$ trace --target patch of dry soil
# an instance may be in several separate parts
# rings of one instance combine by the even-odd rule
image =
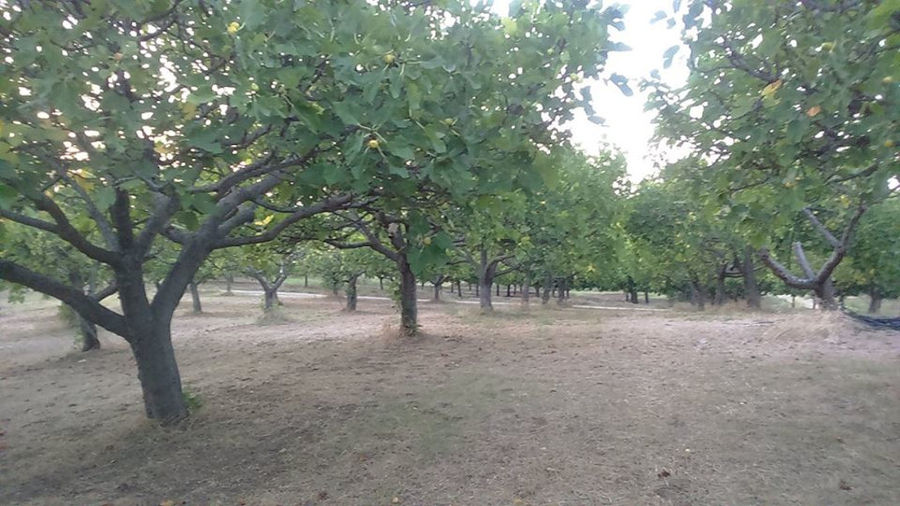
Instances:
[[[285,300],[285,320],[259,325],[256,298],[205,295],[205,315],[177,314],[173,336],[185,385],[205,405],[179,428],[161,429],[144,420],[133,360],[123,340],[103,334],[103,351],[83,354],[73,350],[71,331],[60,326],[50,303],[3,309],[0,326],[0,504],[158,504],[165,500],[195,504],[391,504],[395,497],[402,504],[900,504],[900,334],[870,331],[837,316],[750,314],[736,316],[504,307],[494,315],[480,315],[476,308],[447,304],[423,304],[420,310],[425,337],[405,341],[391,337],[397,318],[388,302],[361,300],[359,313],[345,314],[338,299]]]

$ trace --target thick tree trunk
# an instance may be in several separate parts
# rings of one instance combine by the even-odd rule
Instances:
[[[492,302],[491,283],[480,283],[479,297],[480,309],[487,311],[493,311]]]
[[[357,301],[358,297],[357,292],[357,285],[358,275],[354,275],[349,278],[347,283],[346,294],[347,298],[346,305],[346,310],[349,312],[356,311],[357,307]]]
[[[192,280],[189,284],[190,291],[192,299],[192,309],[193,313],[202,313],[202,308],[200,296],[198,286],[196,282]]]
[[[830,277],[815,290],[815,293],[821,304],[821,309],[829,311],[838,309],[838,305],[835,299],[835,291],[833,282]]]
[[[880,313],[883,299],[883,297],[879,291],[873,288],[870,292],[870,303],[868,309],[868,313],[872,314],[876,314]]]
[[[98,350],[102,347],[98,338],[97,329],[96,325],[92,322],[84,318],[79,314],[73,310],[78,320],[80,332],[82,337],[82,346],[81,351],[85,352],[93,350]]]
[[[181,381],[171,340],[169,323],[151,319],[152,324],[146,328],[131,328],[134,333],[130,345],[138,367],[138,375],[143,393],[146,414],[149,418],[158,420],[164,424],[174,423],[186,417],[188,413],[183,397]]]
[[[398,262],[398,267],[400,274],[400,299],[401,321],[401,334],[405,336],[413,336],[418,333],[417,314],[417,287],[416,278],[405,256],[401,256]]]
[[[544,284],[542,292],[542,304],[544,305],[548,304],[552,293],[552,287],[553,281],[552,274],[549,273],[545,275]]]
[[[750,308],[757,309],[761,309],[761,296],[755,273],[753,261],[753,252],[751,246],[746,246],[744,252],[744,259],[742,265],[742,271],[744,283],[744,289],[747,303]]]

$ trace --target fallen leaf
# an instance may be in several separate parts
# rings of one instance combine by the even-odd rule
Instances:
[[[819,114],[822,110],[821,106],[815,105],[817,106],[810,107],[806,113],[807,117],[814,117]]]

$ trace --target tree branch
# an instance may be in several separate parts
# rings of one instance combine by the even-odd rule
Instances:
[[[124,317],[107,308],[99,303],[98,299],[84,294],[81,290],[65,285],[53,279],[30,270],[11,261],[0,259],[0,278],[15,283],[25,286],[31,289],[55,298],[69,305],[85,318],[106,329],[128,340],[131,338],[129,330]]]

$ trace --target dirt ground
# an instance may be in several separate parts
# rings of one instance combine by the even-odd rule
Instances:
[[[164,430],[144,420],[133,358],[122,340],[103,333],[104,350],[85,354],[75,351],[71,332],[58,321],[53,302],[39,300],[0,309],[0,504],[209,504],[358,505],[819,504],[900,504],[900,332],[870,331],[837,315],[805,314],[647,312],[500,306],[496,315],[480,315],[476,307],[449,303],[420,305],[424,337],[408,341],[392,337],[397,318],[388,301],[362,300],[358,314],[343,313],[339,299],[283,299],[285,320],[260,324],[257,297],[204,294],[206,313],[192,316],[182,305],[174,324],[174,339],[185,387],[204,404],[180,427]]]

